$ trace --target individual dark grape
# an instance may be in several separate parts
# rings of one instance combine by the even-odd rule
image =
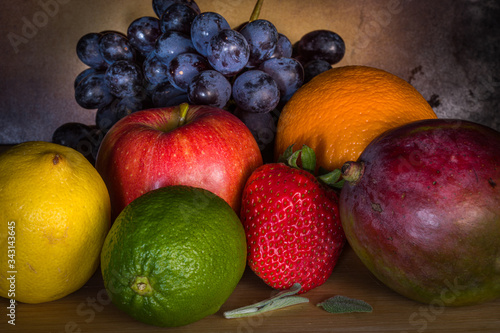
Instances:
[[[159,60],[157,56],[155,51],[153,51],[147,57],[143,64],[143,73],[146,80],[150,83],[154,85],[161,83],[168,79],[167,74],[168,69],[168,65]]]
[[[171,31],[177,31],[185,34],[190,36],[191,30],[191,26],[194,19],[198,14],[195,10],[188,6],[180,3],[176,3],[168,7],[164,13],[161,18],[161,24],[160,24],[162,32]]]
[[[173,4],[178,3],[186,5],[192,8],[198,14],[200,13],[200,9],[196,2],[193,0],[153,0],[152,2],[152,6],[155,13],[159,18],[161,18],[163,14],[167,9],[167,8]]]
[[[120,60],[124,60],[135,61],[135,52],[132,46],[125,35],[117,32],[107,32],[102,35],[99,40],[99,49],[100,53],[104,59],[108,64],[112,64],[116,61]]]
[[[190,38],[186,35],[176,31],[167,31],[160,36],[157,41],[155,48],[156,55],[158,59],[168,65],[173,58],[179,54],[184,53],[197,53],[192,43]]]
[[[127,30],[127,37],[131,45],[137,49],[141,54],[146,55],[154,50],[157,38],[162,34],[160,27],[160,20],[154,17],[145,16],[137,19],[132,22],[129,26]]]
[[[198,53],[207,56],[207,52],[208,45],[212,37],[221,31],[227,29],[231,29],[229,24],[223,16],[217,13],[213,12],[205,12],[196,16],[192,23],[191,27],[190,36],[194,46]]]
[[[152,102],[150,97],[144,88],[140,92],[135,95],[126,97],[118,101],[116,108],[121,115],[127,115],[134,112],[147,109],[153,107]]]
[[[214,70],[206,70],[194,76],[189,85],[187,91],[189,100],[191,104],[203,105],[207,105],[222,108],[227,104],[231,96],[231,85],[224,75]]]
[[[144,80],[144,82],[143,86],[144,90],[151,99],[154,92],[158,85],[159,85],[165,82],[168,82],[168,78],[167,80],[160,83],[154,83],[156,84],[150,83],[146,80]]]
[[[278,39],[275,50],[271,57],[273,58],[277,58],[282,57],[291,58],[292,56],[293,50],[293,46],[289,39],[284,35],[280,33],[278,33]]]
[[[113,102],[106,106],[97,110],[95,120],[98,128],[105,133],[117,122],[121,119],[130,114],[137,111],[146,109],[152,106],[151,102],[148,97],[144,94],[140,94],[136,96],[130,96],[123,99],[115,99]]]
[[[260,70],[249,70],[239,75],[235,80],[233,84],[233,99],[238,107],[248,112],[264,113],[269,112],[277,106],[280,100],[280,95],[278,86],[275,80],[268,74]]]
[[[168,65],[168,80],[177,88],[185,92],[186,92],[189,84],[195,75],[201,72],[206,70],[211,69],[210,65],[206,59],[206,58],[196,53],[182,53],[173,58]]]
[[[174,106],[178,105],[182,103],[187,103],[189,102],[188,98],[187,93],[180,90],[174,87],[168,80],[164,82],[157,85],[152,93],[152,102],[154,107],[163,107]]]
[[[103,73],[95,72],[95,73],[88,75],[84,78],[81,81],[75,88],[75,99],[78,104],[82,107],[88,109],[97,109],[111,103],[113,97],[105,81]]]
[[[90,67],[99,70],[107,69],[106,68],[108,65],[100,53],[99,48],[99,40],[102,34],[98,33],[88,33],[80,38],[77,44],[76,50],[78,58],[85,64]]]
[[[95,121],[98,128],[105,132],[107,132],[120,118],[115,111],[116,109],[116,105],[119,101],[119,99],[115,99],[109,104],[103,107],[99,108],[96,112],[95,117]]]
[[[309,82],[312,78],[332,68],[332,67],[329,62],[319,59],[315,59],[317,60],[312,60],[308,62],[304,65],[304,83],[305,83]]]
[[[258,68],[270,75],[276,82],[280,91],[281,101],[284,102],[288,101],[291,96],[303,85],[304,79],[304,70],[300,62],[292,58],[272,58],[263,62]]]
[[[81,123],[75,122],[70,122],[62,125],[55,130],[52,136],[52,142],[58,144],[63,145],[67,147],[76,148],[81,140],[86,138],[89,134],[91,130],[90,126]]]
[[[243,26],[240,32],[245,38],[247,40],[250,50],[250,56],[247,67],[252,68],[259,66],[264,61],[270,58],[275,51],[278,40],[278,33],[274,25],[267,20],[259,19],[250,22]]]
[[[81,81],[86,77],[89,75],[98,72],[93,68],[88,68],[79,73],[75,79],[74,84],[74,88],[76,88]]]
[[[113,63],[106,71],[104,76],[106,84],[109,88],[110,93],[116,97],[123,98],[136,95],[143,89],[143,78],[141,70],[134,62],[124,60],[120,60]]]
[[[95,166],[99,149],[103,139],[104,139],[105,133],[106,132],[101,131],[96,125],[92,125],[91,127],[92,131],[91,132],[91,136],[93,139],[92,143],[91,141],[92,147],[92,152],[91,157],[87,158],[91,164]]]
[[[342,38],[334,32],[327,30],[315,30],[304,35],[297,44],[297,51],[300,56],[303,57],[305,63],[311,60],[319,59],[327,61],[332,65],[338,63],[343,57],[345,53],[345,44]]]
[[[207,59],[212,67],[226,76],[232,76],[240,72],[247,64],[250,54],[250,50],[247,42],[243,35],[234,30],[227,29],[221,31],[212,37],[207,48]]]
[[[53,133],[51,142],[72,148],[78,151],[84,156],[93,164],[95,163],[95,157],[97,149],[103,136],[96,126],[90,126],[76,122],[69,122],[58,127]]]
[[[260,150],[264,150],[266,146],[272,143],[275,137],[276,129],[276,125],[275,120],[271,112],[262,113],[248,112],[238,108],[233,113],[247,126],[254,137],[258,145]]]

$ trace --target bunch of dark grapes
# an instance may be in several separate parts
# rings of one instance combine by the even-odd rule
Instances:
[[[67,123],[56,129],[52,141],[78,149],[93,163],[103,136],[117,121],[131,113],[148,108],[174,106],[185,102],[198,105],[208,105],[226,109],[240,118],[251,131],[262,150],[270,147],[273,140],[281,108],[301,86],[342,59],[345,52],[345,43],[338,34],[327,30],[318,30],[305,34],[295,45],[268,20],[257,19],[263,0],[258,0],[250,20],[236,28],[231,28],[223,16],[214,12],[201,12],[194,0],[153,0],[152,4],[156,17],[139,17],[131,23],[125,33],[110,31],[88,33],[79,39],[76,49],[77,57],[88,67],[75,78],[75,98],[80,107],[96,110],[95,125],[88,126],[80,123]]]

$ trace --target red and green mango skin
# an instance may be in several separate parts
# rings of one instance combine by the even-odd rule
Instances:
[[[346,182],[341,192],[339,205],[341,220],[348,242],[369,270],[388,287],[411,299],[425,303],[449,306],[457,306],[481,303],[500,297],[500,133],[482,125],[461,120],[435,119],[415,122],[384,133],[377,138],[364,150],[357,162],[364,162],[364,172],[357,182]]]

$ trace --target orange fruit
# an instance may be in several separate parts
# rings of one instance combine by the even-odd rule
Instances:
[[[278,121],[274,157],[280,156],[290,145],[294,144],[294,149],[299,149],[305,144],[314,149],[317,155],[318,165],[328,170],[340,169],[346,161],[356,161],[364,149],[375,137],[389,129],[422,119],[438,118],[426,100],[412,85],[395,75],[380,69],[364,66],[345,66],[331,69],[317,76],[298,90],[284,107]]]

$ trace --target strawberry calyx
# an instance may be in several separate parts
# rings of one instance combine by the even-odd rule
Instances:
[[[316,156],[314,150],[306,145],[303,145],[301,149],[293,151],[294,144],[291,144],[279,158],[278,162],[284,163],[293,168],[304,170],[312,174],[322,183],[330,187],[337,189],[341,189],[345,181],[342,177],[342,172],[339,168],[332,171],[326,170],[320,167],[318,170],[319,176],[315,176],[316,167]]]

